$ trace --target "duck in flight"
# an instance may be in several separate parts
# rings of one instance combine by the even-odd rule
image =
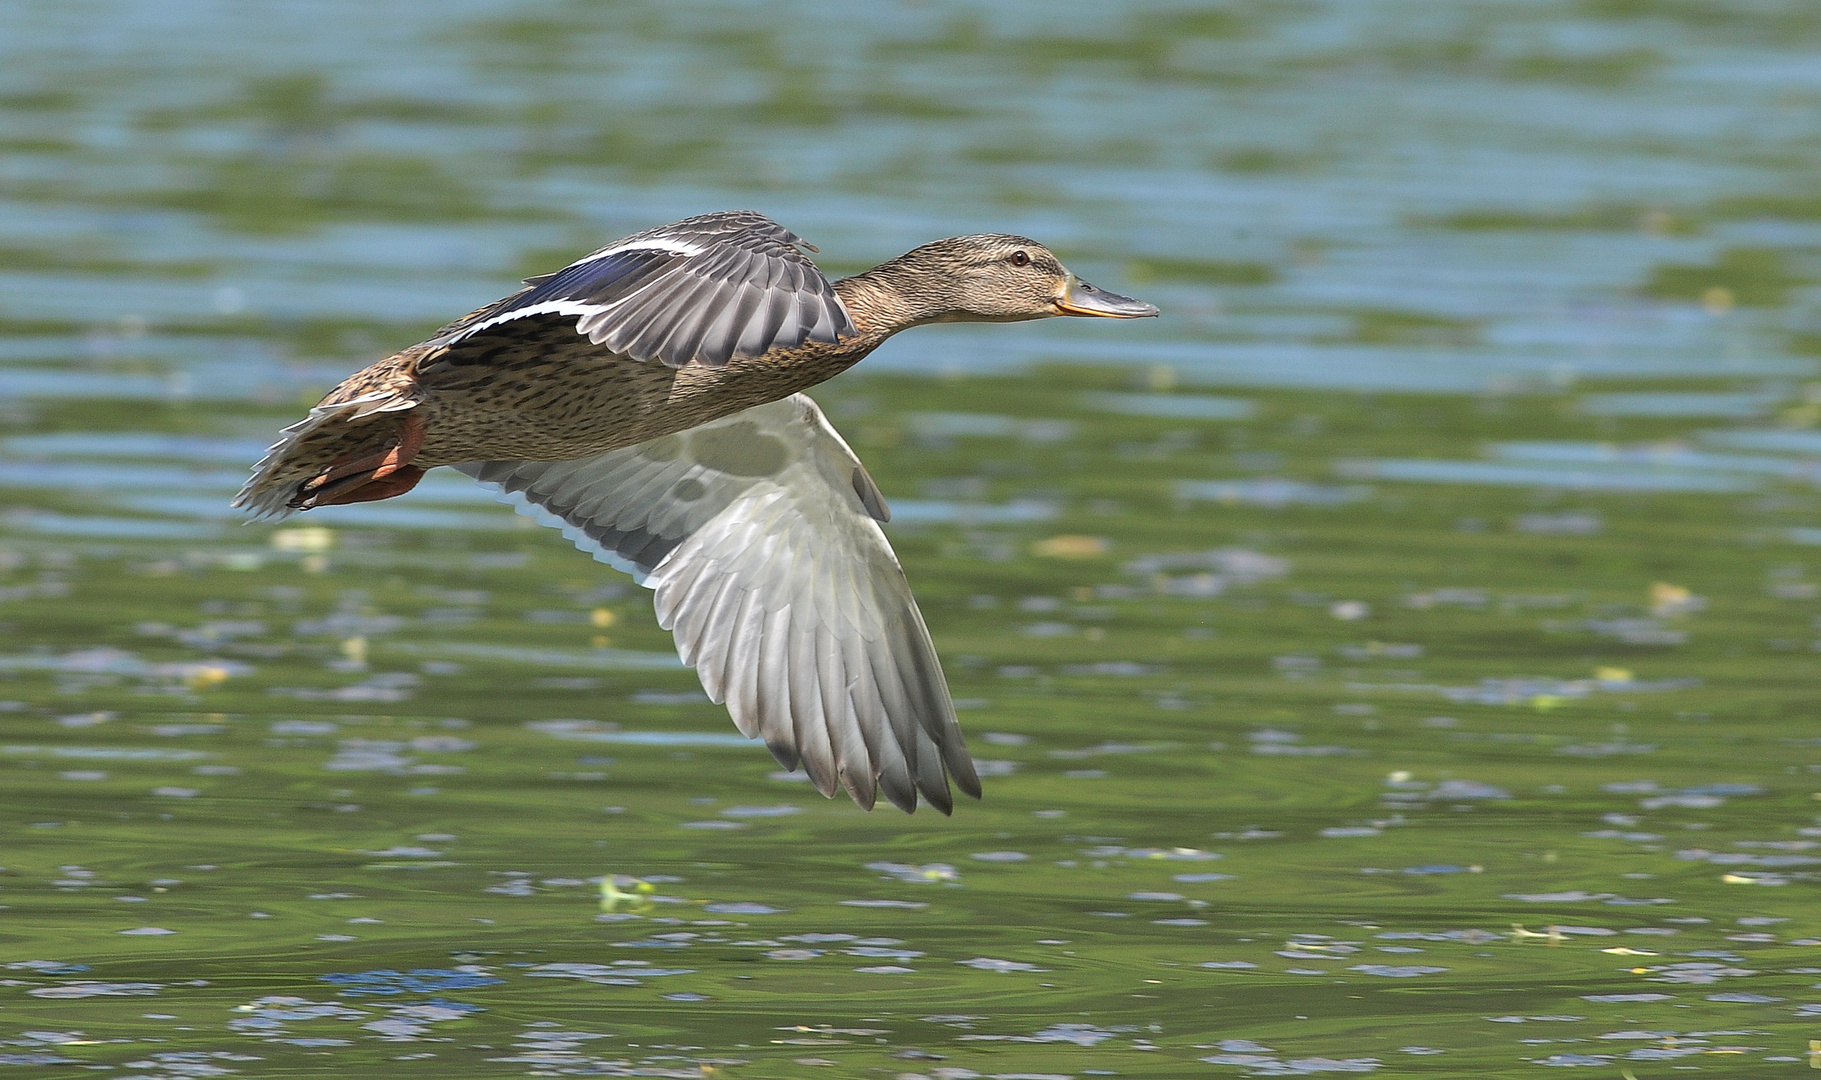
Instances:
[[[842,787],[867,810],[879,795],[909,813],[921,797],[945,814],[953,811],[948,779],[974,798],[982,793],[927,629],[880,524],[890,519],[885,500],[857,457],[804,391],[850,367],[899,330],[933,322],[1013,322],[1067,315],[1128,319],[1158,315],[1156,306],[1089,286],[1036,241],[1008,234],[977,234],[934,241],[863,273],[832,282],[803,254],[815,248],[758,212],[738,211],[696,216],[616,241],[347,378],[272,446],[234,502],[260,518],[405,494],[434,466],[450,465],[654,591],[657,617],[715,702],[725,702],[740,732],[763,741],[786,770],[802,767],[825,797]]]

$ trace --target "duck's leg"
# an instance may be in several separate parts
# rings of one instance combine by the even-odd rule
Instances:
[[[410,464],[422,447],[425,436],[425,422],[414,414],[402,418],[398,443],[389,449],[360,456],[339,459],[321,473],[301,484],[296,495],[287,505],[300,509],[386,499],[409,492],[422,478],[426,471]]]
[[[401,495],[413,489],[425,474],[425,470],[406,465],[399,468],[389,476],[381,479],[367,479],[351,477],[330,486],[330,490],[299,502],[297,508],[308,509],[317,506],[336,505],[381,500]]]

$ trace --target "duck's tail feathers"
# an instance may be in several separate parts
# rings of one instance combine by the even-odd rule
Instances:
[[[310,443],[334,443],[333,439],[313,439],[325,426],[335,421],[358,422],[381,414],[401,412],[415,407],[419,402],[390,390],[378,390],[346,400],[314,406],[304,419],[283,429],[279,438],[254,467],[252,476],[235,497],[231,505],[250,511],[249,522],[281,520],[298,511],[291,504],[300,483],[319,472],[322,466],[317,453],[302,453]]]

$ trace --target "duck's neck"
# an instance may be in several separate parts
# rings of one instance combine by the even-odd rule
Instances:
[[[870,348],[901,330],[926,323],[952,320],[956,314],[937,299],[943,295],[942,282],[901,257],[854,276],[835,281],[833,288],[847,308],[857,329]]]
[[[952,313],[926,298],[942,295],[938,282],[925,272],[906,266],[902,257],[854,276],[832,282],[832,287],[849,312],[857,334],[845,335],[833,344],[808,343],[794,350],[774,351],[757,358],[736,359],[725,369],[709,369],[690,364],[676,371],[676,380],[683,394],[710,393],[716,396],[717,407],[746,408],[812,387],[850,368],[898,331],[917,325],[952,318]]]

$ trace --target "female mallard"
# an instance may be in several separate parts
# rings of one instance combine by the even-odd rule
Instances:
[[[953,808],[944,769],[971,796],[980,790],[928,632],[879,523],[890,518],[884,499],[851,450],[803,391],[847,369],[900,329],[935,321],[1025,321],[1062,315],[1132,318],[1157,315],[1155,306],[1094,288],[1072,275],[1046,247],[1019,236],[980,234],[935,241],[861,274],[831,283],[802,253],[804,240],[754,211],[701,215],[619,240],[349,377],[274,445],[234,502],[261,517],[404,494],[434,465],[452,465],[655,591],[656,614],[714,701],[725,701],[739,730],[764,742],[788,770],[802,765],[825,796],[842,786],[866,809],[879,791],[908,813],[919,793],[946,814]]]

